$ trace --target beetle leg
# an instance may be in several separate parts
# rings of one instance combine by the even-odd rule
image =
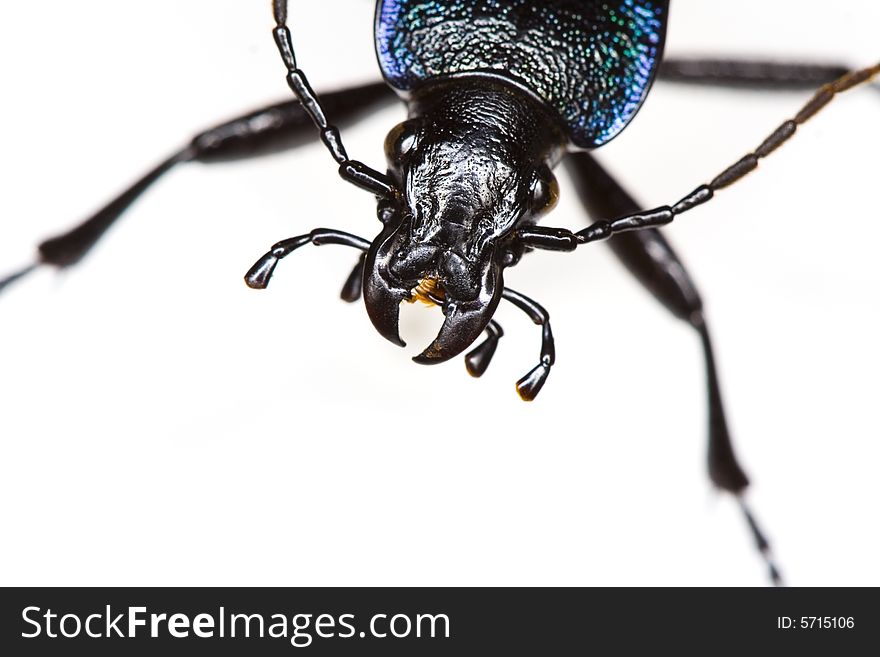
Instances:
[[[75,264],[84,257],[100,238],[138,197],[163,175],[179,163],[194,161],[212,163],[261,156],[308,142],[313,129],[312,121],[297,99],[268,106],[235,118],[199,133],[183,148],[158,165],[79,225],[63,234],[46,240],[39,245],[37,263],[0,280],[0,290],[40,265],[50,265],[61,268]],[[357,118],[368,110],[397,98],[384,83],[374,83],[323,95],[326,109],[338,119],[347,122]]]
[[[617,256],[639,281],[647,289],[675,316],[687,322],[699,333],[703,349],[707,378],[709,439],[708,448],[708,470],[711,481],[719,488],[733,494],[737,497],[754,539],[766,562],[772,581],[780,584],[780,574],[772,558],[768,542],[756,523],[742,496],[749,482],[736,457],[726,420],[710,335],[705,319],[702,300],[696,287],[681,261],[659,230],[654,229],[623,233],[611,239],[609,245]],[[614,216],[632,212],[639,206],[616,180],[591,156],[585,153],[577,153],[567,158],[566,163],[576,184],[576,190],[590,214],[596,216]]]
[[[517,392],[524,401],[533,401],[543,386],[555,361],[555,347],[549,319],[549,314],[541,305],[529,298],[509,288],[504,288],[502,297],[524,311],[532,320],[536,324],[542,326],[542,339],[541,358],[539,363],[516,383]]]
[[[319,228],[306,234],[283,240],[277,243],[252,266],[245,276],[246,285],[254,289],[263,289],[267,287],[270,279],[279,261],[302,246],[310,243],[318,246],[326,244],[334,244],[347,246],[359,249],[366,252],[370,245],[367,240],[345,232],[336,230]]]
[[[848,67],[840,65],[770,61],[722,59],[683,59],[669,58],[662,61],[658,70],[658,78],[670,82],[761,90],[812,90],[818,86],[832,81],[847,73]]]
[[[486,328],[487,337],[483,342],[468,353],[465,357],[466,368],[469,374],[474,377],[479,377],[484,374],[496,350],[499,340],[504,334],[500,325],[495,320],[491,320]]]

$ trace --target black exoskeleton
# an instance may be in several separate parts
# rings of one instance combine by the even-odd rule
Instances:
[[[572,251],[585,244],[609,239],[613,251],[654,297],[699,334],[706,364],[709,414],[709,475],[715,485],[736,495],[774,583],[781,581],[765,538],[742,497],[749,481],[735,456],[727,426],[707,322],[698,288],[658,228],[713,198],[715,193],[741,179],[841,92],[872,79],[880,72],[880,64],[847,73],[845,67],[714,60],[661,60],[669,12],[668,0],[502,2],[486,0],[422,3],[415,0],[378,0],[376,12],[376,50],[385,82],[317,96],[297,63],[287,20],[287,0],[274,0],[275,38],[296,100],[260,109],[199,134],[80,225],[39,245],[38,262],[0,281],[0,290],[41,264],[66,267],[79,261],[126,208],[158,178],[181,162],[212,162],[259,155],[302,143],[317,128],[343,179],[376,195],[381,230],[373,241],[325,227],[276,243],[244,277],[251,288],[265,288],[280,260],[305,244],[341,244],[363,252],[341,291],[343,299],[355,302],[362,294],[371,321],[381,336],[403,347],[398,330],[400,303],[419,300],[438,305],[446,318],[435,340],[413,360],[422,364],[441,363],[465,351],[485,332],[487,336],[464,357],[468,372],[479,377],[486,369],[504,332],[492,317],[502,298],[520,308],[543,330],[539,363],[516,383],[521,398],[532,401],[546,381],[556,355],[547,310],[530,298],[504,286],[504,269],[516,265],[529,249]],[[638,111],[657,75],[681,82],[765,88],[820,88],[795,116],[783,122],[751,152],[674,203],[646,210],[588,153],[622,131]],[[387,169],[381,172],[349,157],[334,121],[347,121],[396,97],[405,101],[410,118],[390,130],[385,142]],[[592,224],[578,231],[542,226],[537,223],[556,203],[558,188],[552,169],[562,161],[568,167]]]

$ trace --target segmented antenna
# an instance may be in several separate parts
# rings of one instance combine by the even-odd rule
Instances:
[[[311,87],[304,72],[297,65],[291,34],[287,24],[287,0],[273,0],[273,9],[276,26],[272,32],[281,57],[287,70],[287,82],[293,92],[318,129],[323,143],[339,165],[339,173],[346,180],[381,197],[391,198],[397,195],[396,189],[385,175],[358,161],[349,159],[337,127],[328,121],[325,112],[317,95]]]
[[[579,244],[607,239],[617,232],[660,226],[671,223],[675,217],[711,200],[716,191],[731,186],[757,167],[759,160],[766,157],[793,136],[799,126],[805,123],[827,105],[838,94],[869,81],[880,73],[880,63],[873,66],[847,73],[832,82],[822,85],[794,117],[785,121],[764,140],[755,150],[742,157],[719,174],[710,183],[701,185],[671,207],[667,205],[609,220],[601,220],[576,233]]]

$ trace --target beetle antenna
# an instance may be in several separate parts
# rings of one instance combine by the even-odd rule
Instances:
[[[321,139],[328,150],[339,166],[339,174],[346,180],[381,197],[392,198],[397,197],[397,190],[387,176],[358,161],[349,159],[337,127],[329,122],[324,109],[317,95],[311,87],[303,71],[297,65],[291,34],[287,24],[287,0],[273,0],[273,10],[276,26],[273,31],[274,38],[287,71],[287,83],[319,131]]]
[[[829,83],[822,85],[793,118],[786,120],[769,135],[754,151],[747,154],[716,176],[710,183],[701,185],[672,206],[660,206],[649,210],[628,214],[612,220],[600,220],[575,234],[578,245],[609,238],[616,233],[632,230],[656,227],[671,223],[675,217],[711,200],[716,191],[731,186],[757,167],[759,160],[769,155],[794,135],[798,127],[806,122],[827,105],[838,94],[870,81],[880,73],[880,62],[873,66],[849,72]]]
[[[745,518],[758,550],[762,556],[767,567],[769,576],[771,581],[774,586],[780,587],[785,586],[781,574],[771,550],[769,542],[764,533],[759,526],[750,508],[746,502],[742,493],[734,495]]]
[[[273,12],[277,24],[282,25],[286,24],[287,20],[287,0],[273,0]]]

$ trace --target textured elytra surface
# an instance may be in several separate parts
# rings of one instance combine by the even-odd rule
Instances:
[[[383,74],[393,87],[404,93],[435,77],[490,72],[527,87],[551,106],[569,128],[571,143],[587,149],[605,143],[619,133],[633,117],[647,93],[660,58],[668,15],[668,0],[619,0],[612,2],[594,0],[449,0],[445,1],[379,0],[376,17],[376,47]]]

